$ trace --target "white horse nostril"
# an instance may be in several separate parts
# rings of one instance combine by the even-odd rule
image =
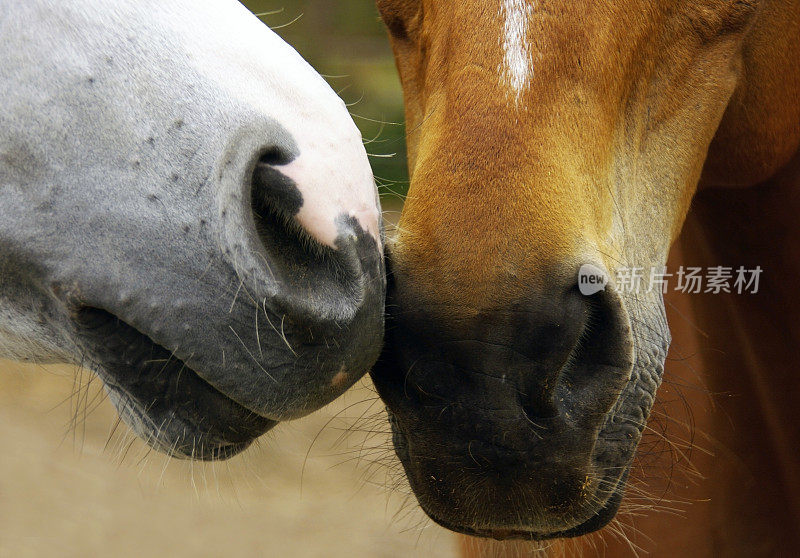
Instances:
[[[376,189],[372,174],[361,143],[343,142],[322,146],[317,146],[304,149],[300,140],[300,155],[290,163],[277,167],[280,172],[292,180],[302,196],[302,204],[296,216],[297,221],[316,240],[335,249],[337,240],[342,232],[338,223],[342,217],[352,217],[358,222],[362,229],[373,237],[380,247],[379,226],[380,213],[376,200]]]

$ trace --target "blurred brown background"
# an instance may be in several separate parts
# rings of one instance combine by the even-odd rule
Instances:
[[[328,408],[302,420],[281,425],[244,454],[228,462],[209,464],[174,461],[150,450],[119,423],[96,378],[73,368],[0,362],[0,556],[239,556],[358,557],[455,556],[455,536],[429,522],[408,493],[392,452],[383,408],[366,380]],[[394,218],[407,183],[401,94],[388,43],[371,0],[297,0],[244,2],[307,58],[346,100],[365,138],[389,219]]]
[[[402,483],[395,492],[391,490],[399,478],[392,463],[384,461],[390,456],[383,408],[369,388],[362,384],[329,407],[293,424],[282,424],[245,453],[226,462],[208,464],[171,460],[147,447],[119,423],[97,380],[68,367],[46,367],[0,362],[0,557],[172,556],[365,557],[455,556],[455,537],[426,519]]]

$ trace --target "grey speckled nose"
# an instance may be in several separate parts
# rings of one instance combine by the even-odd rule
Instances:
[[[378,197],[360,135],[341,100],[297,53],[237,2],[121,0],[111,10],[104,2],[34,0],[6,5],[0,23],[0,99],[0,356],[79,363],[94,369],[103,379],[122,417],[153,445],[173,454],[207,459],[231,456],[277,421],[302,416],[331,401],[370,369],[382,345],[385,278]]]

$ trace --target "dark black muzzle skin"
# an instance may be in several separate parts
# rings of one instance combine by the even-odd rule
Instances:
[[[450,529],[472,535],[505,538],[545,539],[580,535],[603,527],[616,513],[641,429],[640,420],[632,420],[624,408],[638,404],[623,393],[631,380],[633,340],[627,314],[617,293],[611,287],[587,298],[579,293],[576,282],[551,286],[547,292],[534,292],[511,307],[489,308],[469,323],[449,324],[416,300],[411,281],[396,269],[389,274],[386,339],[382,356],[370,374],[388,409],[395,448],[420,504],[433,520]]]

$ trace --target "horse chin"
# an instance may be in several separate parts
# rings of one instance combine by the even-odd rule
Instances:
[[[216,389],[168,350],[154,342],[147,336],[112,314],[100,309],[84,307],[77,312],[75,320],[88,365],[98,374],[120,416],[132,430],[154,448],[175,457],[202,460],[226,459],[243,451],[258,437],[278,423],[254,413]]]
[[[446,517],[449,506],[443,506],[441,501],[425,487],[426,483],[417,482],[420,476],[426,477],[433,476],[430,471],[423,471],[409,450],[408,441],[399,424],[397,418],[392,412],[388,410],[395,451],[404,468],[411,487],[422,509],[437,524],[449,530],[478,538],[489,538],[497,540],[525,540],[533,542],[578,537],[600,530],[613,520],[619,510],[630,470],[630,464],[620,467],[607,467],[598,486],[604,487],[601,493],[595,493],[591,500],[597,503],[597,507],[590,509],[580,505],[579,510],[569,514],[571,521],[566,521],[564,517],[541,518],[528,524],[521,518],[514,525],[477,516],[471,519],[461,517],[457,519]],[[484,502],[480,505],[485,508],[493,507],[491,502]],[[436,477],[440,478],[439,473],[435,473]]]
[[[566,530],[540,531],[521,529],[495,528],[474,528],[456,525],[440,519],[426,511],[429,517],[436,523],[449,530],[478,538],[489,538],[500,541],[513,540],[525,540],[533,542],[539,542],[558,539],[578,537],[595,532],[603,528],[615,517],[621,503],[624,490],[620,485],[603,507],[591,517],[579,525]]]

